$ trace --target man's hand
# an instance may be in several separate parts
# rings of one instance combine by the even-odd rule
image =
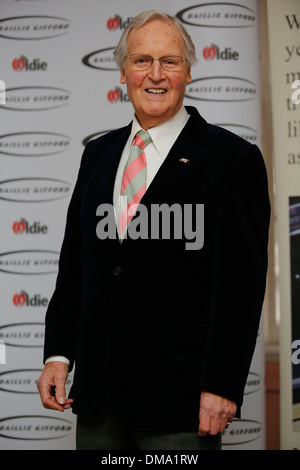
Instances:
[[[200,399],[199,422],[198,435],[203,436],[207,434],[215,435],[224,431],[224,430],[229,423],[231,423],[236,413],[237,408],[235,403],[227,399],[220,396],[202,391]]]
[[[65,385],[68,374],[68,365],[63,362],[53,361],[46,364],[37,384],[43,406],[48,409],[58,410],[63,412],[66,409],[70,408],[70,404],[74,401],[71,399],[66,399]]]

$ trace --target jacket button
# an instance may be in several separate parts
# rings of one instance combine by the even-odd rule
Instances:
[[[113,269],[113,273],[115,276],[119,276],[122,272],[122,268],[120,267],[116,267]]]

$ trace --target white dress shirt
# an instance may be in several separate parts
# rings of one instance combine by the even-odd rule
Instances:
[[[178,112],[169,120],[162,124],[149,129],[148,130],[152,140],[144,150],[147,162],[147,181],[146,186],[148,188],[152,181],[168,154],[175,141],[178,137],[188,120],[189,116],[183,105]],[[120,161],[116,176],[114,188],[113,199],[117,221],[121,208],[121,201],[120,192],[123,173],[136,133],[143,129],[134,115],[131,133],[124,148]],[[51,356],[46,361],[46,363],[53,361],[60,361],[69,364],[69,360],[62,356]]]

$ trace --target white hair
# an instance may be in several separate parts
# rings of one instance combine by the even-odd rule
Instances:
[[[126,58],[127,52],[127,46],[128,38],[130,33],[133,29],[137,29],[149,22],[156,20],[159,20],[166,23],[171,23],[175,25],[179,31],[183,39],[185,46],[185,57],[189,66],[193,65],[197,61],[196,57],[195,48],[194,44],[189,34],[186,30],[182,23],[178,18],[163,12],[155,10],[151,10],[139,14],[133,18],[124,30],[118,44],[113,53],[118,64],[120,68],[122,67]]]

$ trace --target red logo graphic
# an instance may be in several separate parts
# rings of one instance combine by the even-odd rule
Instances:
[[[38,58],[36,58],[31,61],[29,61],[26,57],[22,56],[18,57],[20,58],[15,58],[12,62],[12,66],[15,71],[46,71],[47,69],[48,64],[46,62],[42,61]]]
[[[23,233],[30,234],[46,234],[48,231],[48,226],[44,225],[43,225],[38,221],[35,222],[31,224],[29,224],[27,220],[23,219],[18,220],[20,221],[15,221],[12,226],[13,232],[18,235]]]
[[[107,21],[107,28],[112,31],[113,31],[117,30],[120,26],[120,18],[116,16],[117,17],[111,18],[110,17]]]
[[[129,102],[130,100],[127,93],[126,93],[120,88],[116,87],[114,90],[110,90],[107,94],[107,98],[109,102],[113,103],[120,102]]]
[[[108,100],[112,103],[115,103],[120,100],[120,90],[116,89],[114,90],[110,90],[107,95]]]
[[[225,47],[224,49],[220,49],[217,45],[213,44],[211,46],[207,47],[204,48],[202,52],[203,56],[206,60],[213,60],[214,58],[217,60],[233,60],[237,61],[239,58],[239,54],[237,51],[233,51],[230,47]]]
[[[20,58],[15,58],[12,63],[12,66],[15,71],[22,71],[24,69],[26,65],[26,61],[25,57],[21,56]]]
[[[41,295],[39,294],[34,294],[33,296],[29,296],[27,292],[23,291],[21,291],[21,292],[14,295],[12,301],[13,299],[13,304],[17,307],[27,306],[28,307],[46,307],[48,304],[48,299],[45,297],[41,297]]]
[[[107,28],[111,31],[115,31],[118,29],[125,29],[127,25],[128,25],[132,18],[133,17],[130,17],[125,20],[122,19],[119,15],[115,15],[115,17],[107,19]]]
[[[205,47],[203,50],[203,57],[207,60],[212,60],[216,55],[217,51],[215,47],[213,46],[209,47]]]
[[[14,222],[12,228],[14,232],[14,233],[18,234],[22,234],[26,229],[26,221],[22,219],[19,221]]]
[[[24,292],[19,293],[21,294],[15,294],[13,297],[13,301],[14,305],[20,307],[18,306],[23,306],[26,302],[27,294]]]

